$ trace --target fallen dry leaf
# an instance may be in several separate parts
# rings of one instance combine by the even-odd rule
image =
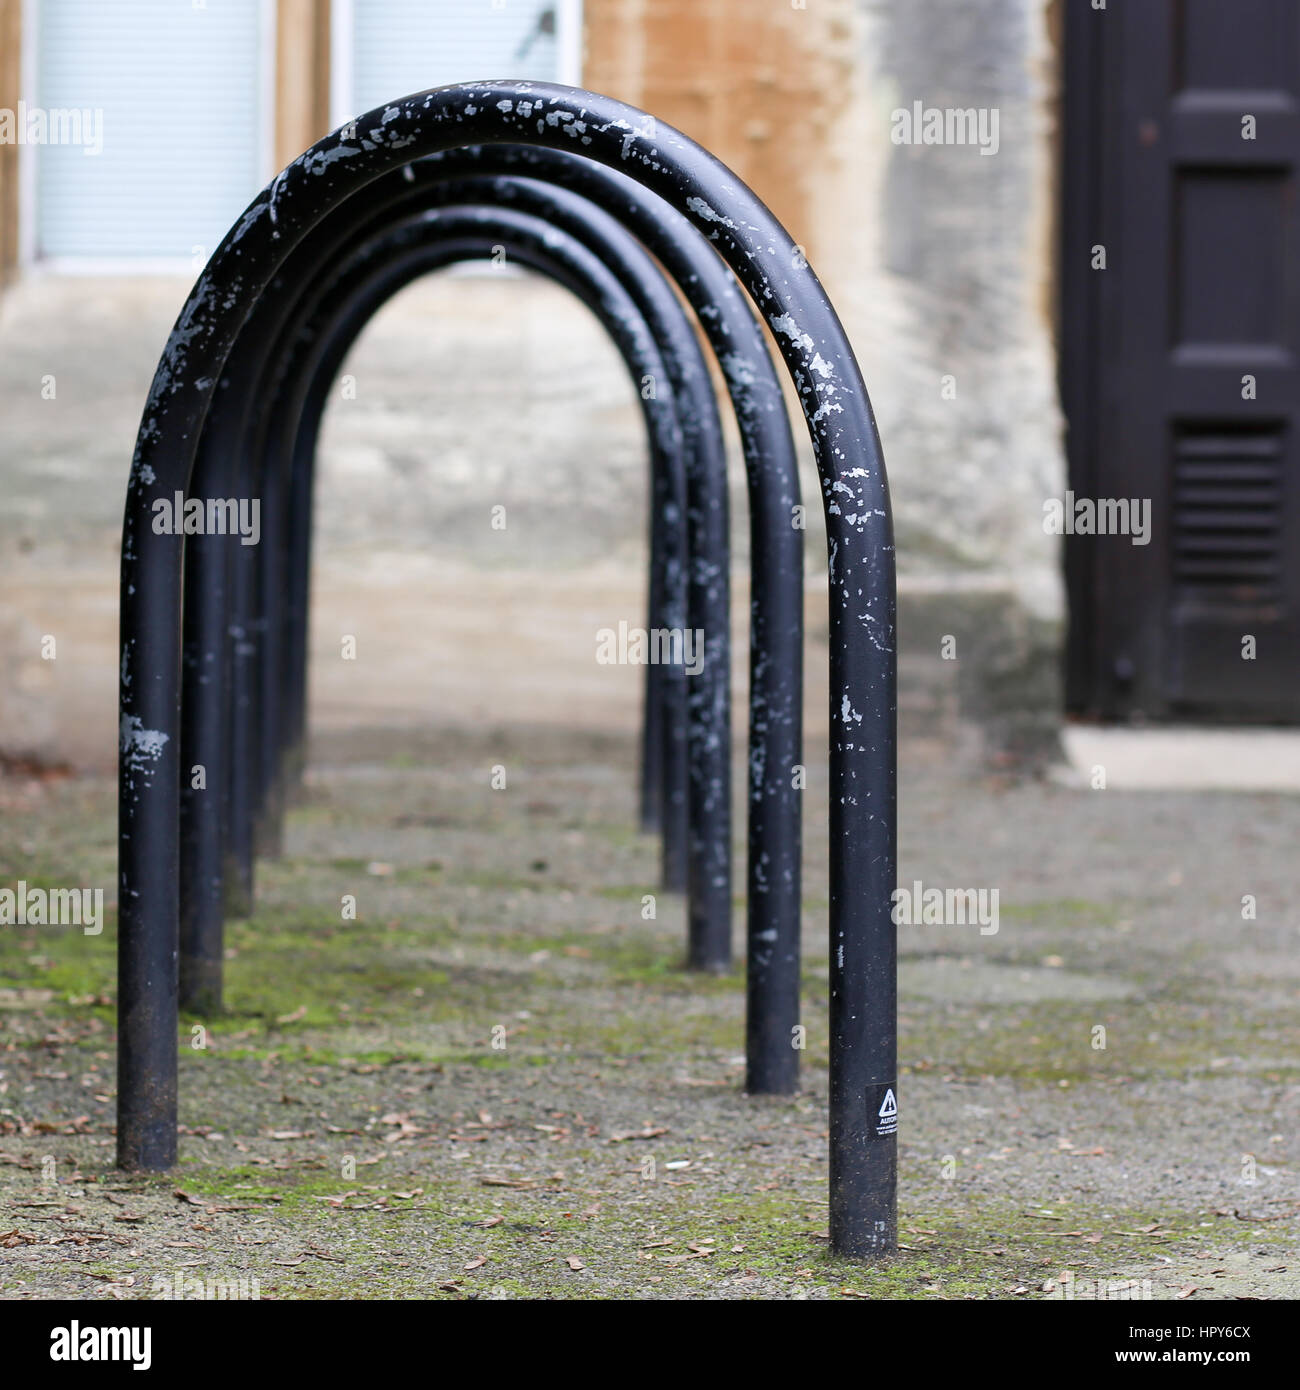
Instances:
[[[648,1140],[656,1138],[668,1133],[667,1127],[654,1127],[648,1126],[638,1131],[625,1132],[612,1134],[607,1142],[612,1143],[617,1143],[635,1140]]]

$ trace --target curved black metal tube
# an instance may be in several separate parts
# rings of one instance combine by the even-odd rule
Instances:
[[[186,609],[185,666],[185,766],[206,768],[206,787],[182,787],[182,988],[187,1005],[209,1010],[220,999],[221,921],[224,911],[249,909],[252,887],[257,761],[252,728],[270,722],[258,702],[257,655],[266,640],[266,614],[257,613],[253,555],[237,548],[231,556],[210,538],[200,538],[187,557],[186,591],[200,596],[196,607]],[[248,493],[233,469],[249,452],[250,415],[264,401],[262,383],[276,360],[273,330],[280,303],[264,295],[249,333],[254,343],[222,381],[222,396],[203,428],[193,490],[210,496]],[[686,887],[692,845],[685,826],[687,795],[684,742],[688,717],[681,674],[667,670],[663,697],[675,707],[663,749],[666,814],[663,839],[665,885],[673,891]],[[707,423],[693,436],[702,452],[697,480],[709,501],[698,512],[715,514],[724,504],[724,456],[715,406],[697,391],[694,416],[714,420],[710,442]],[[643,294],[655,297],[677,345],[672,357],[700,360],[693,381],[703,385],[707,374],[684,316],[665,288]],[[648,408],[656,411],[655,452],[662,457],[679,451],[672,394],[664,385]],[[683,500],[659,482],[660,552],[670,552],[684,512]],[[215,853],[216,788],[224,787],[228,769],[229,790],[224,797],[221,834],[229,848],[222,864]],[[655,601],[661,607],[676,595],[678,558],[666,559],[665,595]],[[704,845],[727,845],[727,820],[721,817],[705,828]],[[232,632],[228,689],[222,688],[222,635],[229,620]],[[659,613],[666,627],[685,628],[684,612]],[[263,593],[278,599],[282,586],[273,578],[263,585]],[[601,243],[603,256],[613,263],[628,259]],[[659,368],[659,382],[668,382],[680,370]],[[232,615],[217,601],[229,590]],[[268,547],[262,554],[278,563],[279,551]],[[721,661],[715,671],[726,682],[729,672]],[[233,711],[222,716],[218,703],[224,698]],[[701,709],[698,718],[716,717],[716,709]],[[647,263],[643,274],[660,280]]]
[[[326,327],[300,327],[296,339],[279,358],[280,371],[275,388],[267,393],[266,418],[271,422],[269,476],[288,461],[289,489],[284,547],[286,564],[278,692],[263,692],[263,709],[278,699],[278,748],[270,748],[271,720],[264,724],[262,767],[273,770],[276,783],[267,787],[269,838],[278,843],[278,824],[289,790],[299,781],[304,765],[308,613],[315,450],[329,393],[347,352],[381,302],[377,300],[359,317],[350,306]],[[646,420],[651,459],[648,629],[669,628],[667,589],[673,590],[672,610],[685,622],[684,473],[679,422],[672,421],[646,383],[669,379],[663,354],[641,354],[639,344],[624,358]],[[664,800],[673,807],[665,844],[664,886],[673,892],[686,890],[686,704],[684,683],[675,679],[671,695],[663,664],[651,663],[645,667],[641,751],[639,821],[646,834],[664,830]],[[340,292],[333,284],[321,297],[325,305],[338,306]],[[593,294],[578,296],[599,316]],[[671,750],[665,739],[665,724],[673,729]],[[671,394],[665,402],[675,413],[676,403]],[[665,702],[672,703],[673,713],[665,717]],[[369,289],[359,293],[371,304]],[[306,358],[313,363],[307,376]]]
[[[620,344],[637,386],[651,379],[661,384],[652,395],[639,392],[651,437],[653,493],[656,501],[651,576],[658,589],[651,601],[651,625],[680,629],[686,622],[686,600],[678,587],[684,576],[679,530],[684,510],[680,452],[673,421],[678,406],[691,423],[684,434],[686,468],[699,468],[705,494],[716,507],[724,485],[725,453],[709,380],[698,345],[681,308],[649,261],[636,253],[621,230],[612,223],[593,226],[584,218],[575,228],[628,289],[640,321],[611,320],[609,307],[589,286],[576,291]],[[261,763],[265,777],[281,762],[279,729],[283,721],[292,742],[300,738],[311,476],[298,479],[290,512],[289,571],[283,588],[269,568],[281,549],[262,549],[264,620],[277,635],[286,616],[292,618],[278,644],[286,652],[295,695],[281,704],[279,675],[262,661]],[[281,336],[287,346],[271,358],[277,374],[259,394],[259,422],[254,428],[253,457],[290,458],[309,468],[324,393],[338,364],[335,359],[316,392],[315,418],[306,454],[290,445],[309,385],[301,380],[301,356],[316,349],[325,324],[338,317],[344,288],[319,276]],[[675,712],[666,720],[671,738],[659,750],[669,765],[656,781],[669,789],[670,829],[665,838],[664,882],[671,890],[685,888],[688,842],[677,830],[686,817],[686,678],[679,667],[667,669],[667,679],[647,685],[647,727],[656,725],[656,703],[668,697]],[[726,821],[719,816],[700,839],[717,853]],[[281,506],[273,489],[262,488],[263,509]],[[707,903],[696,907],[696,921],[708,921]],[[274,826],[279,808],[269,806],[266,823]],[[276,479],[279,463],[267,463],[266,476]],[[268,422],[273,422],[276,445],[267,440]],[[268,786],[268,802],[280,800],[274,788]],[[371,248],[382,239],[377,232],[366,245]],[[725,534],[711,539],[725,545]],[[665,667],[647,667],[662,675]]]
[[[251,902],[257,762],[251,729],[275,722],[258,702],[257,655],[266,640],[266,615],[254,611],[256,582],[250,553],[218,554],[210,537],[201,539],[187,555],[187,592],[200,595],[199,608],[186,614],[185,683],[187,765],[207,768],[206,788],[182,787],[182,995],[193,1008],[211,1008],[220,997],[222,878],[237,891],[226,895],[226,906],[246,910]],[[699,348],[676,302],[648,262],[609,244],[609,235],[627,236],[611,226],[587,233],[606,260],[618,267],[674,347],[659,378],[689,389],[695,426],[686,442],[688,466],[697,453],[702,503],[694,509],[697,546],[725,543],[725,464],[716,412]],[[233,462],[249,455],[249,417],[256,408],[266,421],[264,380],[282,356],[272,332],[278,321],[280,340],[292,339],[289,311],[268,294],[259,305],[246,331],[252,348],[236,354],[202,434],[192,490],[209,496],[248,492],[232,475]],[[679,711],[667,723],[663,780],[668,810],[664,828],[664,881],[669,888],[684,888],[690,861],[728,864],[728,818],[707,804],[695,813],[702,829],[692,837],[679,832],[685,821],[683,723],[726,719],[730,704],[725,690],[683,720]],[[730,883],[720,885],[716,874],[707,880],[712,896],[696,888],[689,957],[703,968],[724,968],[730,941]],[[234,593],[230,672],[223,673],[216,597],[228,585]],[[213,851],[216,804],[211,788],[223,786],[222,768],[230,769],[223,830],[230,851],[220,868]],[[366,205],[364,227],[383,227],[413,199],[405,180],[383,214]],[[714,603],[713,618],[695,619],[695,626],[718,628],[726,601],[725,583],[701,590],[696,603]],[[676,528],[683,501],[659,488],[660,534]],[[308,267],[312,282],[302,297],[315,303],[326,290],[321,263],[313,256]],[[704,729],[698,735],[724,762],[729,736]],[[680,672],[668,671],[665,699],[680,702]],[[726,686],[730,669],[724,649],[712,672]],[[272,575],[261,588],[273,600],[281,596],[281,583]],[[341,255],[340,239],[330,227],[321,239]],[[659,391],[665,421],[674,408],[666,387]],[[685,628],[681,612],[664,616],[665,627]],[[727,566],[711,559],[701,572],[725,575]],[[279,549],[262,548],[263,559],[278,565]],[[234,712],[223,720],[220,710],[223,696]],[[657,446],[660,453],[678,445],[664,438]],[[722,781],[716,767],[706,786]],[[220,571],[233,557],[233,574]],[[710,518],[714,530],[700,538]]]
[[[329,308],[329,324],[304,324],[300,307],[284,350],[275,355],[276,379],[261,395],[262,417],[257,430],[270,454],[266,474],[274,479],[287,460],[290,491],[286,512],[284,600],[279,640],[278,689],[262,688],[262,710],[276,709],[276,718],[263,718],[260,763],[265,779],[267,853],[278,852],[286,794],[300,779],[304,764],[308,612],[315,450],[329,393],[346,354],[382,301],[359,291],[371,308],[358,317],[351,304],[341,312],[338,281],[322,288],[318,282],[315,303]],[[680,423],[669,419],[677,404],[671,393],[661,408],[658,391],[648,391],[646,383],[668,380],[668,353],[643,353],[641,334],[621,349],[646,422],[651,464],[648,629],[674,626],[665,615],[666,583],[673,588],[678,625],[685,621],[684,468]],[[686,891],[686,691],[679,679],[670,697],[663,664],[651,663],[645,667],[639,808],[640,827],[648,834],[664,830],[664,799],[673,807],[665,844],[664,886],[671,891]],[[600,318],[598,296],[585,287],[577,296]],[[665,723],[674,729],[672,754],[665,743]],[[720,433],[707,446],[716,452],[723,448]],[[670,699],[675,711],[666,721],[664,703]],[[479,197],[456,201],[491,203],[493,198]],[[264,579],[261,591],[274,594],[277,590]],[[402,205],[413,210],[417,199]]]
[[[292,407],[286,407],[280,388],[267,408],[281,438],[280,447],[291,453],[295,489],[290,506],[281,724],[282,782],[289,787],[300,781],[304,760],[310,536],[313,491],[311,467],[327,396],[336,365],[323,367],[329,379],[315,381]],[[643,832],[656,833],[663,827],[663,666],[652,663],[646,665],[642,738],[639,818]],[[662,621],[663,551],[663,511],[674,506],[662,488],[652,496],[650,539],[650,594],[648,628],[670,626]],[[583,240],[590,223],[585,198],[580,209],[539,209],[534,201],[520,203]],[[590,162],[548,151],[521,149],[500,151],[503,155],[553,154],[560,163],[578,163],[607,182],[609,193],[617,193],[620,181],[639,194],[637,186]],[[402,205],[412,212],[429,201],[423,193],[431,161],[401,171],[410,187]],[[279,383],[297,381],[296,359],[311,344],[300,334],[279,357]],[[675,245],[684,232],[694,251],[721,276],[727,273],[715,256],[700,249],[697,234],[678,218],[680,229],[669,228],[668,242]],[[518,181],[506,179],[459,201],[494,203],[498,197],[517,203],[509,188]],[[664,875],[665,887],[685,890],[685,848],[672,851],[672,859],[681,866]],[[684,824],[684,790],[670,795]],[[481,160],[476,160],[465,172],[482,174]],[[688,429],[698,432],[696,417],[688,416]],[[434,199],[438,205],[450,200],[441,190]],[[456,171],[450,166],[438,172],[446,179]],[[640,379],[642,390],[654,374],[647,372]],[[738,301],[738,288],[732,283],[731,298]],[[720,448],[720,440],[709,440],[708,448]],[[533,190],[551,190],[533,180]],[[652,463],[652,479],[661,478]],[[764,364],[771,370],[763,347]]]
[[[491,146],[454,151],[425,159],[401,171],[402,180],[412,186],[409,205],[425,202],[417,187],[426,179],[508,172],[545,176],[546,220],[568,226],[554,205],[557,183],[608,210],[644,242],[676,280],[697,313],[720,364],[739,424],[749,482],[752,567],[749,753],[747,1091],[780,1094],[797,1088],[799,1052],[790,1044],[799,1019],[800,799],[796,770],[801,762],[802,680],[802,532],[793,524],[799,493],[796,460],[782,394],[762,334],[733,276],[697,234],[634,181],[568,152],[525,146]],[[289,664],[285,705],[300,738],[306,642],[300,619],[285,640]],[[290,606],[297,607],[306,588],[305,541],[300,535],[291,545]],[[494,178],[496,193],[514,203],[537,182]],[[311,453],[319,421],[308,411],[307,441],[293,446]],[[291,509],[304,518],[310,505],[310,479],[304,479],[305,492]],[[272,413],[292,421],[277,403]]]
[[[679,404],[687,477],[688,518],[691,625],[706,634],[726,630],[729,600],[725,453],[712,385],[699,343],[677,300],[645,252],[635,245],[615,220],[572,193],[530,180],[507,178],[491,180],[444,177],[423,187],[417,200],[423,207],[473,201],[511,207],[536,215],[591,247],[625,285],[660,348],[672,395]],[[688,962],[694,968],[718,971],[729,966],[731,941],[729,641],[717,642],[717,662],[687,682],[691,709],[686,725],[689,749]],[[291,596],[306,591],[305,566],[301,558],[289,585]],[[291,424],[297,413],[274,401],[267,416]],[[671,861],[666,867],[665,883],[675,887]],[[302,330],[308,342],[318,336],[319,327]],[[329,305],[335,294],[318,293],[317,301]],[[670,682],[680,678],[680,668],[669,668]],[[291,360],[284,373],[291,378],[296,370]],[[681,624],[669,620],[663,625],[675,630]]]
[[[292,249],[342,200],[393,168],[446,148],[483,143],[571,144],[602,163],[623,167],[685,215],[711,239],[763,311],[798,390],[822,479],[830,552],[831,714],[831,1245],[842,1253],[871,1254],[891,1249],[896,1239],[896,1133],[888,1100],[896,1095],[896,937],[891,911],[896,869],[894,558],[886,479],[870,405],[849,343],[814,274],[777,221],[738,179],[684,135],[611,98],[547,84],[496,82],[444,88],[403,99],[324,139],[282,172],[249,208],[212,258],[177,322],[145,406],[124,515],[121,606],[121,754],[119,774],[119,1162],[128,1167],[166,1168],[175,1156],[176,976],[181,627],[179,603],[184,547],[181,535],[153,533],[154,504],[187,487],[193,467],[196,437],[243,319]]]
[[[661,349],[662,368],[641,375],[668,382],[679,407],[690,497],[692,469],[698,470],[703,509],[695,528],[705,552],[691,569],[698,582],[696,605],[711,626],[720,623],[727,604],[725,452],[710,379],[699,345],[677,301],[652,263],[611,219],[566,194],[534,183],[532,189],[520,188],[509,201],[522,210],[532,210],[592,248],[624,284]],[[715,867],[729,868],[728,806],[715,797],[711,783],[692,791],[695,807],[688,822],[695,827],[683,856],[676,827],[685,823],[685,792],[678,769],[683,720],[670,719],[663,778],[672,826],[665,838],[664,883],[671,889],[688,888],[686,869],[691,865],[689,959],[696,968],[724,969],[730,960],[730,878]],[[684,727],[696,729],[695,740],[722,750],[729,742],[729,693],[706,680],[687,683],[709,698],[699,700]],[[469,200],[493,203],[503,196],[501,188],[463,185],[455,194],[444,181],[421,188],[388,212]],[[286,641],[293,693],[285,702],[300,712],[305,658],[303,620],[297,618]],[[657,484],[651,552],[665,550],[664,531],[676,526],[682,503]],[[295,342],[274,357],[283,380],[296,380],[295,353],[313,342],[321,327],[302,327],[310,311],[299,306]],[[287,586],[290,611],[306,609],[306,541],[291,537],[290,554],[295,557]],[[288,438],[301,407],[287,406],[276,389],[266,393],[262,418],[286,424]],[[339,295],[317,283],[307,301],[332,307]],[[311,481],[305,479],[294,509],[305,528]],[[654,740],[654,687],[647,689],[647,742]],[[301,737],[301,713],[288,715],[291,738]],[[651,626],[682,627],[682,612],[674,619],[652,620]],[[668,668],[669,687],[681,680],[681,669]],[[721,652],[716,675],[729,684]],[[652,600],[652,615],[663,607],[662,598]],[[652,564],[652,579],[661,575],[662,566]],[[319,419],[309,430],[313,442]]]
[[[322,280],[294,322],[293,335],[310,350],[282,376],[289,393],[268,392],[269,409],[262,416],[292,433],[305,395],[315,382],[327,388],[348,346],[383,302],[421,271],[408,266],[409,257],[392,260],[399,253],[451,237],[475,246],[504,248],[511,257],[561,283],[591,308],[613,339],[638,384],[648,375],[667,385],[642,404],[658,459],[655,486],[666,497],[662,621],[679,629],[687,623],[688,601],[678,519],[694,486],[715,497],[724,485],[725,458],[703,359],[692,376],[680,366],[700,350],[679,305],[652,265],[598,227],[586,231],[599,256],[534,218],[506,209],[454,209],[411,216],[366,241],[328,280]],[[284,630],[284,608],[272,601],[282,590],[267,562],[287,551],[275,541],[285,488],[301,499],[304,479],[291,479],[282,465],[293,453],[275,452],[264,438],[251,454],[262,461],[258,476],[247,484],[260,498],[273,544],[260,550],[263,569],[261,621],[272,635]],[[275,688],[261,706],[262,757],[272,765],[278,757],[276,720],[266,716],[278,696],[279,668],[264,661],[262,674]],[[669,728],[679,740],[687,734],[685,672],[679,667],[669,669]],[[674,436],[679,402],[694,413],[702,439],[680,452]],[[219,941],[213,940],[205,953],[220,962]],[[726,825],[722,818],[712,823],[714,835]],[[430,267],[442,261],[426,255]],[[310,455],[298,461],[310,468]],[[671,741],[664,751],[674,757]]]
[[[408,166],[416,181],[430,171],[531,174],[574,191],[611,214],[639,238],[672,276],[695,311],[721,369],[738,423],[747,473],[751,542],[750,682],[748,775],[746,1089],[752,1093],[788,1093],[797,1089],[799,1053],[791,1044],[799,1019],[801,871],[801,795],[796,770],[802,763],[803,532],[794,523],[800,496],[797,461],[783,393],[762,332],[741,289],[725,262],[654,194],[626,176],[567,151],[527,145],[491,145],[446,151]]]
[[[447,233],[448,219],[413,228],[409,220],[366,242],[332,278],[318,277],[308,308],[330,326],[323,341],[320,325],[304,324],[302,311],[285,332],[313,365],[307,379],[294,366],[280,366],[275,389],[269,383],[257,392],[260,420],[253,428],[254,445],[237,456],[262,459],[260,479],[236,478],[236,493],[260,497],[266,542],[255,550],[260,564],[258,612],[235,614],[234,623],[240,631],[254,627],[266,636],[249,659],[260,698],[256,719],[242,718],[232,760],[247,762],[254,724],[264,777],[279,761],[281,663],[268,657],[288,646],[281,636],[293,603],[293,579],[300,577],[305,592],[306,574],[286,566],[277,519],[285,516],[281,455],[268,454],[267,421],[279,430],[299,418],[303,393],[312,386],[325,393],[348,345],[382,303],[411,276],[390,274],[385,254]],[[654,573],[666,593],[651,606],[655,620],[680,628],[686,621],[685,565],[680,549],[685,479],[672,389],[668,388],[650,398],[640,397],[652,447],[654,489],[667,501],[661,561]],[[566,268],[553,257],[532,267],[560,281],[591,309],[613,338],[638,386],[648,376],[665,383],[681,374],[669,369],[651,331],[611,275],[601,272],[595,284],[583,277],[588,266]],[[221,897],[214,893],[207,911],[183,915],[180,987],[182,1004],[201,1013],[220,1004],[222,945]],[[669,725],[676,731],[675,751],[685,766],[686,709],[685,678],[679,668],[671,684]],[[657,295],[660,310],[676,317],[668,344],[678,353],[699,352],[680,308],[665,287]],[[220,647],[220,630],[196,628],[189,640],[198,651]],[[307,529],[309,495],[290,504],[286,520]],[[685,779],[674,772],[669,779],[678,789],[677,808],[685,812]],[[337,331],[334,358],[322,374],[317,366]],[[225,747],[219,742],[211,751],[209,772],[218,771]],[[503,250],[514,246],[509,228],[498,233]],[[212,690],[197,692],[192,706],[217,697]],[[722,465],[720,432],[714,444],[719,478]],[[291,485],[310,488],[310,453],[307,478],[295,477]],[[670,836],[670,845],[684,847],[686,837]],[[706,381],[702,365],[697,380]]]

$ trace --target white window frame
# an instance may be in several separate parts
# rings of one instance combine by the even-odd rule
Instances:
[[[352,38],[355,12],[353,0],[332,0],[331,9],[330,111],[332,124],[337,129],[362,113],[354,109],[354,71],[352,57]],[[563,85],[581,87],[583,40],[583,0],[556,0],[556,49],[558,61],[557,81]],[[394,97],[407,94],[393,93]]]
[[[186,276],[194,280],[202,269],[189,258],[151,257],[42,257],[37,253],[37,186],[35,150],[25,144],[19,147],[18,198],[18,263],[21,273],[81,276],[133,275]],[[259,190],[275,176],[277,65],[278,0],[259,0],[259,62],[260,114]],[[22,0],[20,71],[21,96],[30,101],[37,92],[39,0]]]

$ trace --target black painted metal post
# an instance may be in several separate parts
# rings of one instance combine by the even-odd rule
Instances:
[[[663,667],[656,662],[646,665],[643,687],[638,812],[639,827],[644,834],[656,834],[662,831],[664,823],[664,780],[663,773],[665,730],[664,708],[665,686]],[[670,499],[663,491],[659,476],[652,471],[648,484],[648,542],[647,629],[652,630],[662,625],[664,599],[664,533],[663,512]]]
[[[181,536],[152,534],[151,468],[134,469],[129,485],[121,569],[121,711],[119,731],[119,859],[117,1156],[120,1167],[162,1171],[177,1161],[178,888],[179,820],[176,794],[179,776],[179,691],[176,679],[181,653],[178,599],[181,582]]]
[[[228,598],[229,536],[192,536],[186,548],[187,598],[184,611],[183,689],[210,688],[213,698],[182,712],[180,776],[188,791],[180,803],[180,853],[191,874],[188,890],[179,894],[179,1006],[204,1015],[219,1012],[222,1002],[222,929],[225,906],[224,826],[225,770],[228,694],[224,641],[206,645],[201,638],[205,630],[224,636]]]

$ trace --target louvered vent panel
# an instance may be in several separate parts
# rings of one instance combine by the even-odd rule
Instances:
[[[1181,425],[1176,432],[1173,508],[1173,559],[1175,583],[1182,589],[1233,601],[1256,603],[1278,597],[1282,579],[1282,435],[1279,427],[1206,426]]]

